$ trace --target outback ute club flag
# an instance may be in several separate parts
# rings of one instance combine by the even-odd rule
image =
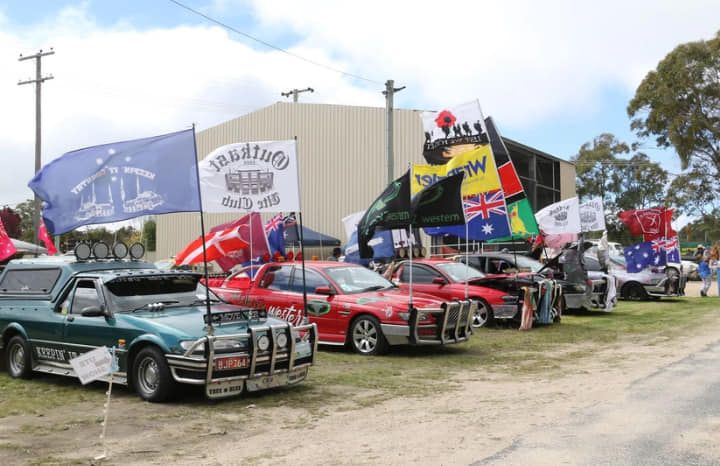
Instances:
[[[605,218],[603,202],[601,198],[597,197],[598,198],[593,198],[579,205],[579,212],[582,232],[601,231],[606,230]]]
[[[264,212],[301,211],[298,180],[298,164],[295,140],[278,141],[245,142],[226,145],[215,149],[198,164],[203,207],[204,212],[231,212],[235,213]]]
[[[43,218],[48,231],[55,235],[71,231],[79,226],[120,221],[144,215],[196,211],[200,211],[197,177],[194,129],[157,136],[90,147],[66,153],[43,167],[28,184],[43,202]]]

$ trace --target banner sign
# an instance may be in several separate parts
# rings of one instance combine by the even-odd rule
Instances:
[[[110,374],[114,368],[113,358],[108,348],[104,346],[88,352],[69,360],[70,364],[83,385],[102,378]]]
[[[204,212],[230,212],[234,213],[300,211],[300,204],[296,140],[278,141],[248,142],[231,144],[217,148],[213,151],[198,164],[203,208]]]
[[[573,197],[547,206],[536,213],[536,219],[543,234],[580,233],[581,229],[579,210],[579,201],[577,197]]]
[[[593,198],[579,205],[579,212],[582,232],[601,231],[606,230],[605,218],[603,202],[601,198]]]

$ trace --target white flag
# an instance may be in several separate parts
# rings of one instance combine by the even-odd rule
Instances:
[[[577,197],[573,197],[547,206],[536,213],[535,216],[539,227],[543,234],[581,233],[581,229],[579,209],[579,201]]]
[[[579,212],[581,224],[581,228],[583,232],[598,231],[604,231],[606,228],[603,202],[601,198],[593,198],[579,205]]]
[[[214,150],[198,164],[203,210],[207,212],[231,212],[235,213],[262,212],[301,211],[300,204],[296,144],[294,140],[281,141],[245,142],[226,145]]]

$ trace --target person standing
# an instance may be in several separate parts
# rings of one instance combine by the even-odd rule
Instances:
[[[715,273],[717,275],[718,295],[720,297],[720,243],[715,243],[712,247],[710,251],[709,260],[709,266],[711,273]]]
[[[698,265],[698,273],[703,283],[700,293],[701,297],[706,297],[712,282],[712,272],[709,266],[709,255],[710,254],[706,253],[701,256],[700,261]]]

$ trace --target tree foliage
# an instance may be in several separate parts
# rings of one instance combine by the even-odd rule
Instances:
[[[143,228],[143,240],[146,247],[148,251],[156,251],[156,224],[155,220],[149,220],[144,223]]]
[[[631,118],[631,127],[642,139],[653,135],[660,147],[673,147],[680,158],[683,170],[694,164],[698,169],[707,170],[717,178],[720,173],[720,31],[712,40],[680,44],[660,62],[655,70],[649,72],[639,86],[627,109],[628,114]]]
[[[21,232],[19,238],[21,240],[33,243],[36,242],[36,235],[34,231],[33,216],[35,209],[34,200],[28,199],[16,205],[14,210],[21,217],[20,228]]]
[[[630,152],[630,148],[627,144],[618,140],[613,134],[603,133],[590,142],[583,144],[580,148],[577,155],[572,158],[572,162],[576,164],[577,184],[577,191],[580,198],[600,197],[606,206],[611,205],[618,190],[620,180],[616,169],[617,155]]]

